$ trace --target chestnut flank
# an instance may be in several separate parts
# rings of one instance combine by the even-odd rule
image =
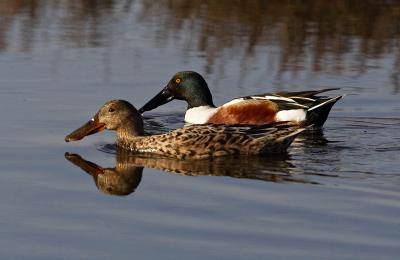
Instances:
[[[266,124],[271,123],[275,121],[275,116],[278,111],[277,105],[269,100],[258,100],[250,99],[229,105],[224,105],[209,119],[207,123],[224,124]]]

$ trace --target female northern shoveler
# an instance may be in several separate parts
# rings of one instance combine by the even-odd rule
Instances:
[[[144,105],[139,111],[141,113],[152,110],[174,99],[185,100],[188,104],[188,108],[185,115],[185,121],[189,123],[200,124],[210,123],[225,124],[265,124],[284,121],[290,121],[306,125],[313,125],[320,128],[325,122],[332,107],[343,96],[338,96],[333,98],[317,96],[315,95],[325,92],[338,89],[327,89],[311,91],[295,92],[280,92],[273,94],[268,93],[237,98],[219,107],[214,105],[210,91],[204,78],[199,74],[193,71],[183,71],[175,74],[164,89]]]
[[[151,153],[181,159],[199,159],[233,154],[242,155],[249,155],[284,152],[298,134],[305,129],[292,124],[283,123],[266,126],[238,127],[223,125],[193,125],[175,130],[165,134],[149,136],[144,136],[143,122],[141,116],[135,108],[129,102],[121,100],[113,100],[104,104],[93,118],[81,127],[64,138],[66,142],[79,140],[86,136],[107,129],[117,131],[117,145],[126,149],[141,153]]]

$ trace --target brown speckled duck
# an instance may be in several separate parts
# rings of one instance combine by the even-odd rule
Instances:
[[[287,149],[297,135],[305,129],[289,123],[284,123],[271,125],[238,127],[239,126],[217,125],[193,125],[177,129],[165,134],[148,136],[144,136],[143,122],[141,116],[133,105],[126,101],[122,100],[112,100],[105,103],[91,120],[64,138],[66,142],[79,140],[88,135],[96,133],[105,129],[117,131],[117,145],[125,149],[140,153],[150,153],[180,159],[202,159],[212,157],[231,155],[250,155],[274,153],[282,153]]]

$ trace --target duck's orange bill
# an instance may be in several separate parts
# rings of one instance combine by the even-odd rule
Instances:
[[[65,137],[65,141],[67,142],[72,141],[77,141],[82,139],[86,136],[94,134],[101,131],[105,129],[105,124],[101,123],[98,122],[98,120],[97,116],[91,120],[86,123],[82,126],[71,133]]]

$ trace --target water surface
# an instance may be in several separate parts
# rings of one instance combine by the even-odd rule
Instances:
[[[103,1],[71,0],[5,1],[0,3],[0,134],[0,228],[0,257],[6,259],[98,258],[182,259],[288,259],[397,259],[400,252],[400,172],[400,104],[399,100],[400,52],[400,4],[396,1],[196,1]],[[162,88],[176,71],[191,69],[200,72],[208,81],[216,105],[241,95],[275,91],[291,91],[341,87],[333,95],[347,93],[346,97],[335,105],[323,131],[309,131],[298,138],[285,156],[265,158],[218,159],[212,162],[191,163],[143,156],[136,157],[120,155],[113,145],[113,133],[107,133],[91,136],[77,143],[64,143],[64,136],[90,118],[105,101],[114,98],[126,99],[139,107]],[[182,126],[184,103],[176,101],[146,115],[146,126],[149,132],[162,132]]]

